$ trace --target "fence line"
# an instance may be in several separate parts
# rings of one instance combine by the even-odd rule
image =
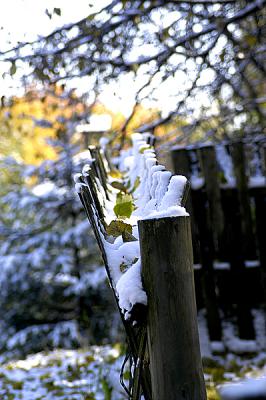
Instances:
[[[145,400],[169,400],[174,399],[205,400],[206,396],[200,354],[196,313],[189,218],[183,207],[188,188],[185,178],[173,176],[162,166],[158,165],[153,148],[148,143],[151,136],[146,135],[133,138],[133,158],[135,157],[130,177],[133,181],[126,179],[112,179],[112,175],[119,175],[118,171],[108,171],[108,164],[101,149],[89,147],[91,158],[88,165],[84,166],[82,173],[75,176],[77,190],[96,237],[106,268],[110,283],[125,329],[133,361],[134,371],[131,384],[128,389],[130,399],[139,400],[143,393]],[[140,263],[138,235],[140,240],[141,250],[141,257],[144,262],[144,277],[148,299],[148,315],[146,320],[145,292],[141,288],[141,275],[137,280]],[[160,235],[169,233],[169,241],[160,249],[167,249],[157,259],[159,247],[148,249]],[[138,220],[140,231],[140,236],[136,223],[130,221],[128,211],[130,207],[129,192],[134,193],[134,201],[137,206],[137,210],[133,219]],[[167,274],[162,274],[159,267],[162,262],[167,268]],[[157,271],[153,270],[149,260],[157,260],[157,265]],[[147,237],[146,232],[149,226],[154,235]],[[116,229],[123,229],[118,235],[114,233],[114,224]],[[168,303],[170,307],[163,313],[162,308]],[[170,293],[161,289],[170,287],[172,285]],[[117,217],[113,214],[110,205],[116,211]],[[129,256],[130,261],[125,266],[125,261]],[[126,271],[121,274],[121,269],[126,267]],[[123,196],[127,196],[123,205]],[[110,214],[114,219],[110,223]],[[180,257],[180,248],[184,256]],[[132,291],[132,284],[137,289]],[[162,328],[168,332],[167,337]],[[151,282],[157,282],[156,286]]]
[[[236,317],[240,338],[247,339],[254,339],[254,330],[251,312],[251,307],[266,305],[266,230],[265,226],[266,216],[266,152],[265,138],[251,143],[245,143],[241,141],[217,145],[191,146],[174,148],[171,153],[174,171],[185,175],[191,182],[192,188],[188,202],[188,207],[192,220],[192,235],[194,254],[194,261],[196,265],[200,264],[202,268],[195,271],[197,300],[199,307],[206,307],[209,332],[211,340],[218,340],[221,336],[221,330],[220,309],[225,316]],[[219,271],[214,267],[220,265]]]

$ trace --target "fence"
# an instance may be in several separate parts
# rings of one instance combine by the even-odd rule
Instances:
[[[198,308],[206,307],[207,313],[207,320],[210,340],[221,340],[222,335],[221,322],[221,311],[224,318],[236,318],[240,339],[254,339],[254,329],[251,308],[266,306],[266,156],[265,137],[250,143],[241,141],[216,145],[177,147],[171,151],[174,172],[185,176],[191,181],[191,191],[188,199],[187,208],[191,216],[192,234],[197,302]]]
[[[129,398],[139,400],[143,392],[145,400],[180,400],[185,398],[189,400],[206,400],[206,395],[201,363],[197,326],[192,257],[192,249],[190,219],[182,206],[187,192],[186,178],[173,176],[157,163],[153,149],[144,142],[142,136],[135,139],[133,151],[134,162],[127,179],[118,179],[119,171],[111,171],[106,158],[99,148],[89,147],[90,155],[89,165],[84,166],[82,173],[75,176],[77,190],[96,237],[106,268],[110,283],[126,332],[131,356],[134,372],[128,389]],[[130,196],[133,192],[137,213],[131,225],[129,219],[132,210]],[[140,272],[140,252],[143,272],[142,279],[145,293],[142,288]],[[146,307],[146,293],[148,298],[148,307]]]

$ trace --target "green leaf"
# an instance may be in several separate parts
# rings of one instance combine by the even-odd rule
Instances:
[[[117,196],[117,201],[115,206],[114,207],[114,211],[117,217],[125,217],[129,218],[131,215],[134,209],[133,201],[132,196],[128,194],[124,194],[123,192],[119,192]]]
[[[133,211],[133,206],[131,201],[127,202],[120,203],[115,205],[114,210],[115,213],[117,217],[123,217],[130,218],[131,215]]]
[[[107,234],[113,236],[113,237],[117,237],[124,234],[125,236],[125,234],[133,236],[132,233],[132,226],[129,224],[128,224],[121,220],[114,220],[107,226],[106,230]]]

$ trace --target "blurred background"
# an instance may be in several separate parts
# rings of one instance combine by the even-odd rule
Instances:
[[[119,377],[119,357],[123,352],[123,332],[106,279],[105,270],[91,230],[73,186],[73,175],[81,170],[88,155],[86,151],[89,144],[98,144],[101,138],[107,138],[114,158],[129,145],[132,132],[148,132],[155,135],[159,160],[174,172],[184,174],[190,179],[192,188],[188,205],[193,222],[194,263],[202,353],[204,358],[210,399],[217,399],[216,384],[263,369],[266,363],[265,312],[266,262],[265,247],[265,143],[266,86],[265,75],[265,0],[161,0],[133,1],[77,0],[73,3],[60,0],[11,0],[1,5],[0,22],[0,98],[0,361],[0,392],[3,399],[15,398],[118,399],[126,398],[110,377],[110,368]],[[23,372],[38,368],[31,385]],[[50,369],[56,364],[59,371]],[[34,393],[37,386],[43,389]]]

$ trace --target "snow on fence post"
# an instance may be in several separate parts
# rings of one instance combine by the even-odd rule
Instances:
[[[138,220],[142,266],[142,276],[144,288],[147,294],[149,307],[147,320],[148,338],[148,346],[150,358],[150,366],[152,386],[152,400],[206,400],[206,394],[200,353],[193,272],[193,260],[190,223],[190,218],[186,216],[179,216],[154,219]]]

